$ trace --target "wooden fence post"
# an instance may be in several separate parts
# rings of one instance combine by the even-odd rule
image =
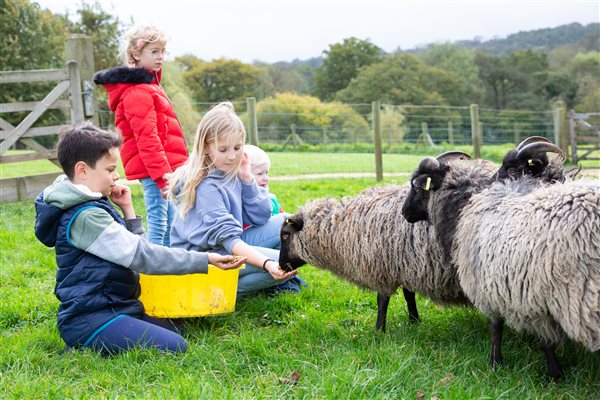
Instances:
[[[372,104],[373,128],[374,136],[375,160],[376,172],[376,180],[379,182],[383,180],[382,148],[381,116],[380,115],[381,104],[380,101],[373,101]]]
[[[448,121],[448,144],[452,146],[454,145],[454,141],[453,126],[453,121]]]
[[[571,149],[571,162],[575,164],[579,161],[577,154],[577,146],[576,129],[574,117],[574,111],[570,110],[568,114],[568,130],[570,139]]]
[[[77,61],[81,82],[80,91],[83,95],[84,113],[86,117],[91,119],[95,125],[99,124],[98,110],[97,101],[95,93],[95,86],[92,79],[95,72],[93,45],[91,37],[81,34],[73,34],[65,41],[64,50],[64,58],[67,63],[71,60]]]
[[[417,148],[421,146],[422,145],[425,147],[433,147],[434,145],[433,141],[428,132],[428,126],[427,122],[422,122],[421,125],[421,129],[422,131],[417,140],[416,147]]]
[[[554,138],[554,143],[561,148],[566,155],[568,152],[568,147],[569,141],[568,136],[568,132],[565,125],[566,113],[566,103],[563,101],[557,101],[553,103],[553,116]]]
[[[323,147],[326,148],[329,140],[327,132],[327,126],[323,125],[322,128],[322,139]]]
[[[470,107],[471,127],[474,157],[476,158],[480,158],[481,136],[478,105],[476,104],[471,104]]]
[[[70,110],[71,112],[71,120],[72,124],[77,125],[81,124],[84,120],[84,116],[82,96],[80,81],[80,76],[77,62],[73,61],[69,61],[67,65],[68,69],[69,79],[70,84],[69,85],[70,96],[71,106]]]
[[[521,132],[521,127],[518,123],[514,123],[513,125],[514,133],[514,141],[515,145],[519,144],[521,140],[520,138]]]
[[[253,96],[246,99],[249,125],[249,140],[250,144],[257,146],[259,142],[258,135],[257,123],[256,106],[256,100]]]

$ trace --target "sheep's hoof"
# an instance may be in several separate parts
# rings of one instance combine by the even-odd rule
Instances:
[[[490,366],[492,369],[496,369],[496,368],[501,366],[503,362],[503,360],[501,356],[499,357],[494,357],[494,355],[491,355],[490,360]]]
[[[558,381],[562,378],[564,374],[561,368],[559,366],[557,369],[551,368],[549,369],[548,374],[553,380],[554,381]]]

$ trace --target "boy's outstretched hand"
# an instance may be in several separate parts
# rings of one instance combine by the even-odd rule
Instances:
[[[246,257],[235,256],[231,255],[225,255],[225,256],[215,253],[208,253],[208,263],[214,265],[222,270],[226,270],[238,268],[246,261]]]

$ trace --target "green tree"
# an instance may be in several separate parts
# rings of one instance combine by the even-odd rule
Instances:
[[[1,49],[0,54],[0,64],[3,70],[26,70],[50,68],[64,68],[63,53],[63,47],[70,23],[65,17],[55,15],[47,10],[42,10],[38,4],[27,1],[9,1],[3,0],[0,9],[0,25],[1,29],[0,42]]]
[[[271,97],[267,98],[257,104],[257,115],[261,141],[284,141],[294,132],[304,141],[315,143],[322,143],[326,141],[346,141],[350,137],[361,139],[366,139],[370,134],[369,126],[365,119],[349,106],[323,103],[316,97],[301,95],[294,93],[278,93]]]
[[[559,77],[554,75],[549,75],[549,66],[547,54],[532,49],[527,50],[517,50],[505,57],[496,57],[483,53],[477,53],[476,60],[479,67],[481,80],[486,83],[487,95],[484,105],[493,107],[497,109],[517,109],[522,108],[540,110],[548,108],[548,103],[556,94]],[[572,96],[569,88],[563,78],[560,91],[564,97]]]
[[[481,101],[485,91],[479,76],[479,68],[475,61],[475,52],[471,50],[452,44],[448,43],[444,44],[437,44],[428,46],[424,52],[418,54],[418,57],[429,66],[439,68],[451,72],[458,78],[461,85],[460,92],[456,94],[461,100],[461,104],[478,103]]]
[[[497,109],[502,109],[506,107],[506,97],[507,87],[509,83],[509,72],[505,70],[500,57],[496,57],[486,53],[478,52],[475,59],[479,69],[479,77],[484,82],[486,89],[486,94],[483,105]]]
[[[287,67],[280,64],[273,64],[268,67],[268,73],[272,81],[275,92],[294,92],[300,94],[308,94],[309,90],[309,84],[305,76],[300,73],[296,69]]]
[[[258,75],[254,95],[259,99],[274,95],[275,93],[292,92],[302,94],[309,94],[309,83],[307,78],[296,68],[286,63],[264,64],[257,64],[253,64],[260,70],[260,74]]]
[[[183,71],[188,71],[192,69],[197,66],[205,63],[203,60],[192,54],[188,53],[187,53],[177,57],[176,56],[175,61],[179,63]]]
[[[406,111],[399,106],[387,105],[383,105],[380,114],[380,118],[383,140],[388,142],[387,143],[389,149],[397,142],[401,142],[408,131],[408,129],[405,125],[405,115]]]
[[[542,73],[544,79],[538,88],[538,92],[549,102],[553,102],[557,100],[562,100],[566,102],[568,107],[570,108],[574,106],[578,88],[577,89],[577,84],[573,78],[566,73],[562,72],[549,71]]]
[[[237,60],[218,59],[211,62],[197,64],[191,69],[183,74],[186,83],[190,88],[196,102],[216,102],[226,100],[239,100],[251,96],[254,92],[257,77],[260,73],[259,69],[251,65],[243,63]]]
[[[334,98],[337,92],[347,87],[351,80],[357,76],[361,68],[381,61],[382,57],[382,49],[366,40],[362,40],[352,37],[348,39],[344,39],[342,43],[338,43],[331,45],[329,50],[324,51],[325,57],[323,63],[315,72],[315,92],[317,96],[323,100],[330,100]]]
[[[85,34],[91,37],[93,45],[95,66],[96,70],[105,69],[121,63],[118,57],[119,49],[119,38],[123,33],[127,27],[119,18],[108,13],[102,9],[100,3],[82,3],[77,11],[80,17],[80,21],[74,25],[73,32]]]
[[[594,51],[583,53],[578,53],[568,66],[567,69],[569,76],[573,76],[578,88],[574,106],[575,109],[580,112],[598,112],[600,109],[600,52]]]
[[[192,144],[197,126],[200,121],[201,116],[194,106],[190,89],[186,85],[183,78],[185,66],[177,61],[165,63],[163,67],[163,79],[162,84],[165,90],[172,102],[179,121],[182,127],[183,132],[186,137],[188,144]]]
[[[359,75],[351,81],[348,87],[338,92],[336,98],[341,101],[349,103],[361,103],[379,100],[385,103],[398,104],[431,105],[444,105],[451,104],[459,100],[455,97],[460,91],[460,84],[455,76],[450,72],[428,66],[414,56],[404,53],[398,53],[387,57],[382,62],[365,67],[361,70]],[[453,98],[452,103],[447,98]]]

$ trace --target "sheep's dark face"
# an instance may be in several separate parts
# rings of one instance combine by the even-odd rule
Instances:
[[[414,223],[420,221],[429,219],[429,214],[428,209],[431,192],[439,189],[444,179],[447,169],[446,164],[441,164],[435,159],[428,157],[421,162],[418,169],[411,177],[411,188],[403,205],[402,212],[403,215],[409,223]]]
[[[306,264],[307,263],[297,255],[295,251],[295,238],[304,226],[302,217],[297,214],[286,219],[280,230],[281,248],[280,250],[279,261],[280,266],[285,272],[294,270]]]
[[[564,153],[560,148],[552,143],[546,138],[538,136],[532,136],[522,141],[515,150],[508,152],[504,158],[501,166],[493,177],[496,180],[518,179],[523,176],[528,175],[537,178],[541,177],[546,170],[549,164],[549,159],[546,152],[551,152],[559,154],[564,159]]]
[[[498,180],[517,179],[525,175],[527,175],[538,178],[542,175],[549,163],[549,159],[545,153],[538,154],[530,158],[525,158],[519,157],[517,150],[511,150],[504,158],[502,164],[498,171],[496,173],[495,178]]]

